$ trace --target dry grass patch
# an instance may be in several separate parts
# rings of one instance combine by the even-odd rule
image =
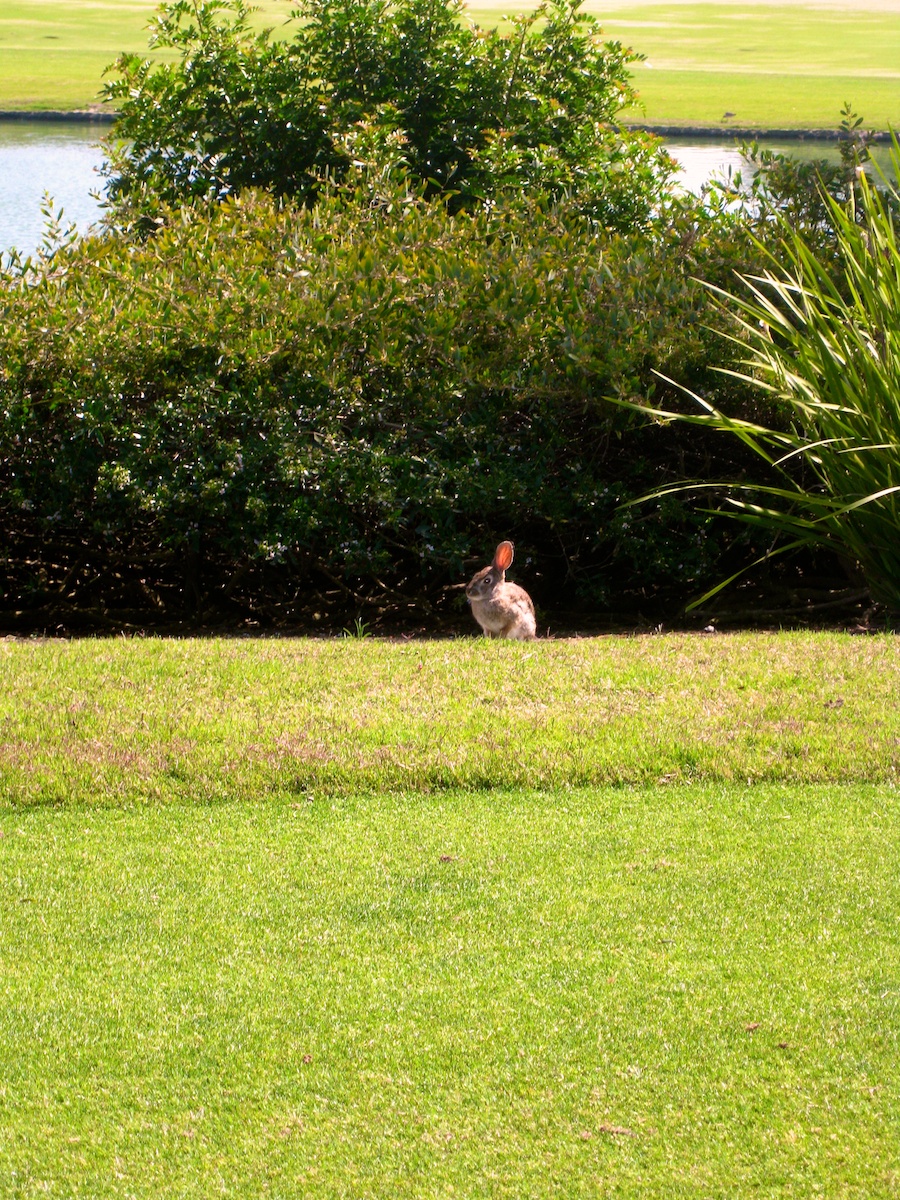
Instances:
[[[0,651],[1,782],[6,803],[212,801],[258,794],[515,786],[550,787],[692,781],[894,781],[900,766],[900,666],[896,638],[822,634],[744,634],[587,639],[518,645],[481,640],[392,642],[369,639],[4,642]]]

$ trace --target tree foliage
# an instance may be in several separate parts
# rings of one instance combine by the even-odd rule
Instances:
[[[254,32],[245,0],[173,0],[161,7],[152,28],[151,45],[176,57],[155,62],[132,55],[121,56],[104,94],[119,110],[110,155],[108,190],[115,206],[142,210],[195,197],[219,198],[253,185],[306,203],[315,199],[325,178],[341,179],[356,162],[399,167],[429,192],[447,193],[456,208],[510,186],[578,194],[594,218],[623,229],[645,220],[662,196],[673,165],[653,138],[624,132],[614,124],[618,111],[634,99],[627,68],[638,56],[615,42],[604,41],[594,17],[581,11],[582,0],[546,0],[534,12],[513,18],[511,31],[485,30],[464,19],[462,0],[302,0],[282,36]]]

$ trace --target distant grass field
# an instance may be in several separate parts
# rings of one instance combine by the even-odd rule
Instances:
[[[871,127],[882,129],[900,123],[900,7],[867,11],[865,2],[828,5],[725,3],[632,5],[626,15],[615,6],[604,19],[605,32],[645,53],[648,60],[634,71],[647,119],[657,123],[748,126],[768,128],[806,128],[837,127],[841,107],[848,99]]]
[[[900,1191],[900,723],[898,639],[821,634],[745,635],[540,641],[194,640],[0,641],[0,1194],[12,1198],[253,1196],[336,1198],[616,1197],[643,1200],[738,1196],[888,1200]]]
[[[900,123],[900,0],[835,0],[823,6],[816,0],[795,0],[791,3],[763,3],[758,0],[722,0],[718,3],[644,3],[639,0],[590,0],[589,7],[601,16],[605,32],[644,53],[649,61],[634,72],[644,108],[629,116],[649,123],[808,129],[836,127],[843,102],[849,100],[872,127],[883,128]],[[86,108],[96,104],[103,69],[122,51],[146,49],[146,24],[155,7],[149,0],[67,0],[6,0],[0,13],[0,109]],[[492,25],[521,6],[471,4],[470,11],[481,24]],[[262,0],[260,22],[277,25],[291,9],[288,0]]]
[[[103,107],[98,99],[105,69],[124,51],[146,53],[148,41],[147,26],[157,7],[155,0],[5,0],[0,10],[0,110],[70,110]],[[292,10],[288,0],[264,0],[259,4],[261,24],[276,26]]]

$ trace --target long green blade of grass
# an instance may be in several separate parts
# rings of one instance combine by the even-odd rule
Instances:
[[[833,236],[827,250],[815,251],[784,219],[781,257],[764,276],[743,278],[745,293],[736,295],[711,287],[740,330],[728,338],[744,352],[743,370],[724,369],[722,373],[756,385],[783,408],[784,424],[771,429],[733,418],[688,391],[702,412],[687,415],[645,408],[651,418],[697,424],[737,437],[775,471],[757,480],[685,483],[642,499],[653,499],[676,491],[720,489],[737,518],[786,536],[791,546],[825,544],[861,566],[874,599],[900,613],[900,325],[900,249],[896,224],[900,194],[883,176],[878,187],[861,172],[856,192],[846,207],[822,190]],[[900,173],[900,142],[891,150],[895,171]],[[719,585],[694,602],[700,604],[721,589]],[[610,398],[639,412],[640,404]]]

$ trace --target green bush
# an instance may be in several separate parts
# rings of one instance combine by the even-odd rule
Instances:
[[[617,43],[603,41],[595,18],[581,11],[582,0],[546,0],[534,12],[513,18],[510,34],[481,29],[464,19],[462,0],[301,0],[289,35],[254,34],[244,0],[174,0],[159,8],[151,45],[176,52],[177,60],[154,62],[130,54],[119,58],[105,96],[117,104],[118,117],[110,150],[108,191],[117,219],[153,219],[160,204],[222,197],[252,186],[306,202],[314,201],[325,179],[342,179],[353,164],[364,160],[378,167],[402,165],[415,186],[446,194],[452,207],[467,207],[500,190],[513,187],[580,196],[585,212],[619,230],[645,223],[664,195],[674,166],[656,139],[618,129],[615,115],[634,99],[627,68],[638,57]]]
[[[385,182],[379,200],[335,190],[308,210],[248,192],[215,205],[172,210],[149,241],[112,234],[67,247],[23,275],[8,273],[0,293],[0,514],[9,535],[2,608],[70,620],[87,611],[116,621],[226,614],[264,620],[344,619],[348,612],[464,615],[453,589],[503,534],[519,541],[519,568],[544,608],[645,609],[649,616],[714,579],[733,536],[677,502],[661,515],[622,512],[620,503],[687,466],[701,470],[710,448],[691,438],[673,450],[666,429],[629,437],[637,421],[605,398],[652,393],[654,368],[682,378],[708,378],[708,302],[694,275],[726,279],[747,251],[738,231],[705,221],[687,204],[657,228],[627,237],[603,232],[573,209],[520,197],[459,217]]]

